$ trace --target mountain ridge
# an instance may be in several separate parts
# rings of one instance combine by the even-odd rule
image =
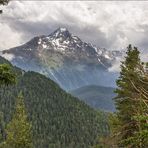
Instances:
[[[10,61],[15,65],[27,71],[28,70],[36,71],[49,77],[60,85],[63,89],[68,90],[74,89],[82,86],[89,85],[111,85],[115,85],[114,80],[116,76],[116,72],[111,74],[108,70],[116,60],[116,59],[122,55],[119,51],[109,51],[103,48],[98,48],[89,43],[84,42],[78,37],[71,34],[67,29],[63,28],[59,28],[47,36],[43,35],[35,37],[23,45],[6,50],[2,51],[1,55]],[[100,79],[103,77],[104,81]],[[93,77],[95,78],[91,78],[91,74]],[[66,79],[68,79],[67,81],[66,83]]]
[[[110,87],[106,87],[93,85],[89,85],[87,86],[81,87],[77,89],[69,91],[71,92],[68,93],[70,93],[74,96],[80,98],[78,99],[82,100],[90,106],[96,109],[100,109],[104,111],[110,112],[114,112],[115,110],[115,106],[113,98],[117,95],[114,92],[115,88]]]

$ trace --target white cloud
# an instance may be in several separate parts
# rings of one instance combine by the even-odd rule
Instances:
[[[5,53],[6,54],[2,54],[1,56],[10,61],[12,61],[14,59],[14,55],[13,54],[9,54]]]
[[[130,1],[126,2],[122,1],[118,2],[112,1],[113,2],[103,1],[97,1],[93,2],[83,1],[22,1],[12,1],[9,5],[4,8],[4,13],[0,17],[0,50],[16,46],[20,44],[24,43],[29,40],[33,37],[37,35],[45,34],[49,34],[57,28],[61,26],[62,27],[66,27],[74,34],[78,36],[83,40],[94,44],[100,47],[104,47],[110,49],[122,49],[126,47],[130,43],[139,47],[146,50],[148,46],[147,40],[148,32],[148,18],[147,20],[148,12],[148,2],[144,1],[142,2],[134,1],[136,2]]]
[[[63,26],[67,27],[70,31],[79,36],[84,40],[92,43],[98,46],[105,47],[111,49],[120,49],[126,46],[130,43],[134,44],[139,43],[140,47],[145,48],[148,48],[143,46],[143,38],[146,38],[147,34],[145,31],[145,26],[148,26],[148,21],[147,17],[148,13],[147,5],[148,7],[148,2],[132,2],[134,1],[128,2],[121,1],[119,2],[105,2],[99,1],[97,2],[75,1],[17,1],[12,1],[4,10],[4,14],[0,18],[0,23],[1,27],[0,34],[5,28],[5,33],[0,38],[3,38],[3,36],[8,36],[9,33],[13,37],[9,39],[9,43],[5,39],[0,39],[1,44],[0,49],[14,46],[27,41],[35,35],[48,34],[58,27]],[[10,27],[6,31],[6,25]]]
[[[17,45],[19,45],[19,44],[21,40],[21,33],[19,32],[14,32],[9,25],[8,25],[4,23],[0,23],[0,50],[6,49],[12,47],[13,47]]]
[[[113,72],[120,72],[121,59],[120,58],[116,58],[116,60],[108,70],[108,71]]]

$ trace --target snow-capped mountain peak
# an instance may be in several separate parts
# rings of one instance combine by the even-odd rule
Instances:
[[[25,44],[21,46],[11,49],[10,48],[11,51],[18,50],[20,47],[21,49],[19,50],[24,50],[32,52],[39,52],[40,54],[45,50],[58,52],[62,52],[60,53],[64,55],[62,56],[73,57],[74,59],[81,60],[79,61],[85,60],[90,62],[91,61],[102,63],[106,63],[105,66],[108,62],[109,66],[111,64],[113,60],[115,60],[117,55],[119,55],[117,51],[109,51],[103,48],[98,48],[95,46],[89,43],[84,42],[78,37],[73,35],[65,28],[58,28],[58,29],[54,31],[54,32],[47,36],[43,35],[44,36],[39,36],[35,37],[31,40]]]
[[[113,80],[109,75],[108,70],[114,62],[120,55],[118,51],[110,51],[103,48],[99,48],[89,43],[84,42],[78,37],[72,34],[65,28],[59,28],[48,36],[44,35],[35,37],[25,44],[20,46],[9,49],[2,52],[2,56],[9,60],[15,65],[25,70],[31,70],[39,72],[48,76],[55,81],[62,87],[65,89],[70,89],[90,84],[99,84],[104,85]],[[101,81],[103,76],[107,81]]]
[[[70,38],[71,37],[71,33],[69,32],[67,28],[58,28],[58,29],[54,31],[54,32],[49,35],[50,38],[61,38],[62,37],[66,39],[66,38]]]

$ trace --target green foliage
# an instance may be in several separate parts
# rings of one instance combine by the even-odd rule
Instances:
[[[118,140],[118,136],[120,135],[116,135],[115,137],[114,133],[118,134],[117,129],[118,124],[119,126],[119,121],[115,113],[108,113],[107,115],[107,119],[106,119],[109,125],[109,131],[108,129],[109,133],[108,134],[98,137],[98,144],[92,147],[93,148],[118,148],[117,142]]]
[[[10,66],[11,65],[5,64],[0,64],[0,86],[3,85],[11,85],[16,83],[16,76],[12,70]]]
[[[0,144],[4,139],[2,138],[6,135],[4,135],[5,133],[4,129],[5,131],[5,127],[4,116],[2,112],[0,112]]]
[[[147,148],[148,146],[148,69],[148,65],[140,61],[138,49],[129,45],[127,53],[127,55],[124,62],[122,62],[121,69],[120,77],[117,81],[117,85],[118,87],[115,92],[117,93],[117,95],[115,99],[116,102],[117,112],[113,114],[109,114],[108,117],[108,122],[110,126],[110,134],[106,136],[103,136],[99,138],[100,143],[94,147],[97,148],[116,148],[120,147],[137,148]]]
[[[28,121],[26,112],[25,107],[24,101],[22,95],[20,94],[17,99],[16,102],[16,106],[15,111],[12,117],[12,119],[8,124],[6,127],[6,141],[4,142],[3,147],[10,148],[31,148],[33,147],[32,140],[31,124]]]
[[[121,69],[121,71],[119,79],[117,80],[117,84],[118,88],[116,89],[117,97],[115,98],[117,110],[118,110],[117,115],[119,122],[117,127],[115,133],[118,137],[118,145],[123,147],[135,147],[146,148],[148,145],[146,141],[148,141],[147,132],[144,132],[148,130],[146,126],[144,125],[148,123],[147,120],[148,107],[146,104],[145,100],[148,100],[148,79],[143,63],[140,61],[138,49],[129,45],[127,53],[127,55],[124,62],[122,62]]]
[[[97,112],[81,101],[62,90],[60,87],[51,80],[40,74],[33,72],[20,72],[18,78],[18,83],[13,87],[10,86],[0,90],[0,109],[4,114],[4,120],[7,124],[13,116],[14,109],[15,103],[15,99],[18,93],[18,92],[22,91],[24,98],[25,103],[28,116],[32,124],[33,140],[33,144],[35,148],[88,148],[93,145],[97,142],[97,136],[104,135],[108,134],[108,125],[106,119],[106,115],[101,112]]]

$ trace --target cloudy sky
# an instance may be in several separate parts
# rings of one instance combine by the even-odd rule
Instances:
[[[104,47],[110,50],[114,49],[119,50],[125,49],[129,43],[139,47],[143,50],[148,53],[147,48],[148,50],[148,1],[142,2],[134,1],[122,1],[118,2],[112,1],[94,1],[92,2],[84,1],[28,1],[11,1],[9,5],[3,8],[3,13],[0,17],[0,50],[6,49],[12,47],[22,44],[29,40],[33,37],[39,35],[47,35],[54,31],[57,27],[64,27],[68,28],[71,33],[78,36],[83,40],[94,44],[100,47]]]

